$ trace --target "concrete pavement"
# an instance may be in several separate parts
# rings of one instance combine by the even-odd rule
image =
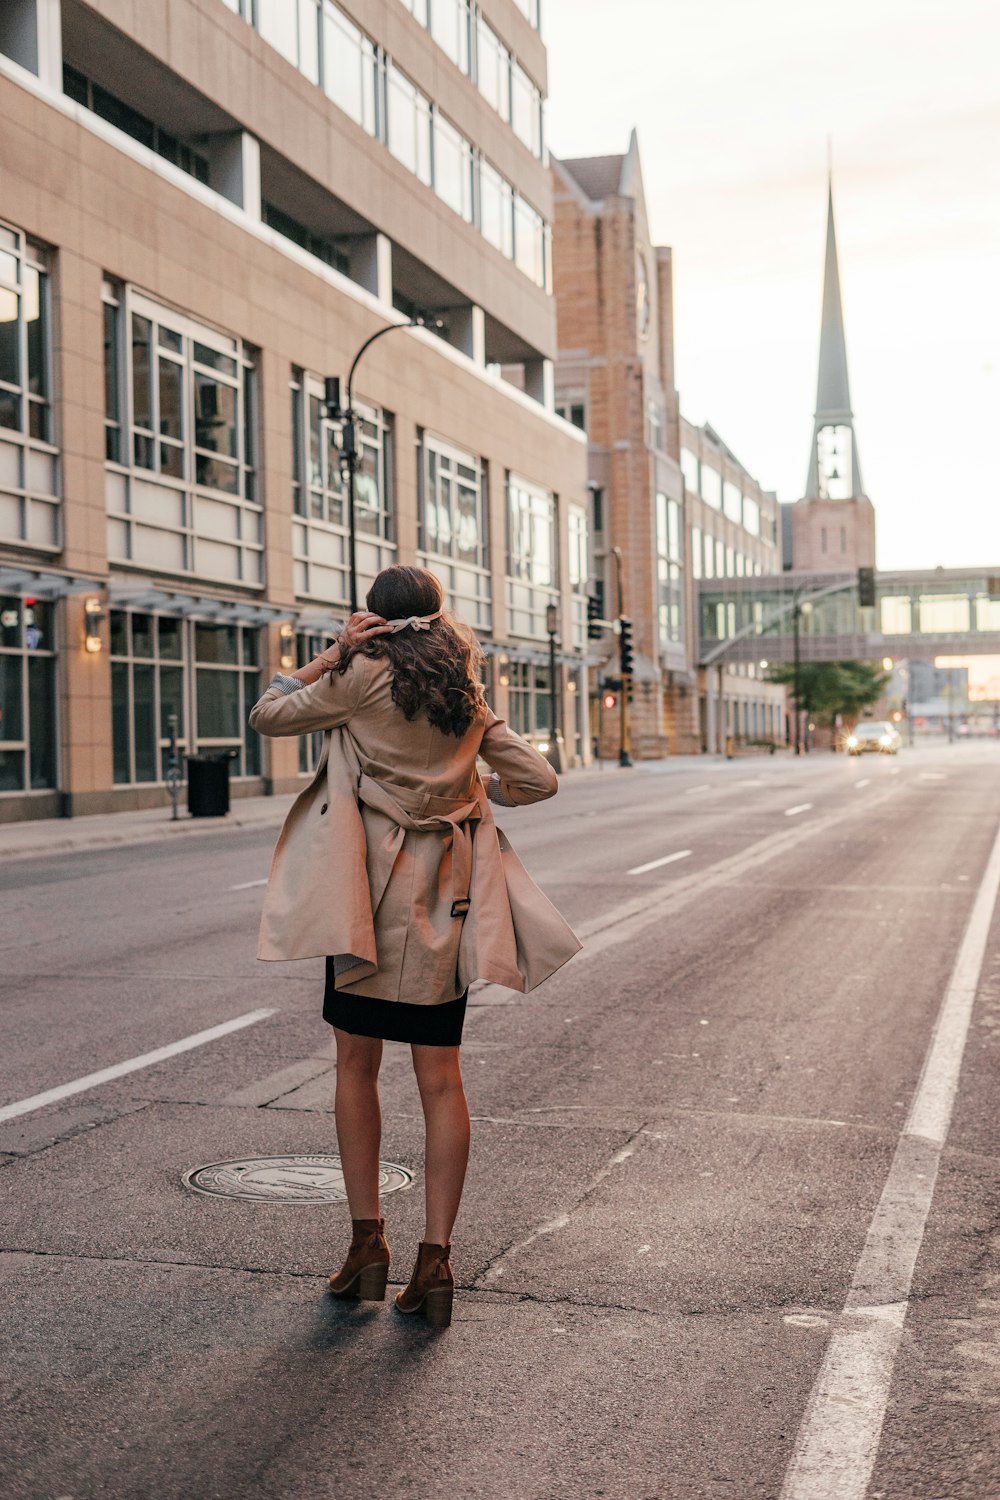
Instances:
[[[587,939],[583,954],[532,997],[484,988],[474,995],[462,1054],[475,1121],[473,1163],[455,1244],[462,1293],[452,1329],[440,1336],[395,1319],[389,1307],[328,1305],[321,1279],[340,1253],[345,1211],[199,1198],[179,1183],[187,1167],[228,1157],[334,1151],[330,1036],[319,1019],[320,965],[256,965],[252,939],[274,826],[10,862],[3,869],[2,1103],[17,1100],[261,1007],[277,1014],[209,1044],[0,1125],[4,1317],[13,1351],[10,1414],[0,1433],[0,1461],[13,1497],[157,1496],[159,1500],[333,1496],[614,1497],[684,1500],[778,1496],[885,1181],[1000,818],[996,751],[965,746],[882,761],[822,757],[568,778],[554,803],[502,814],[519,853]],[[869,1495],[902,1500],[989,1498],[1000,1460],[996,1388],[1000,1141],[994,1108],[1000,1033],[1000,938],[994,913],[952,1125],[920,1254]],[[421,1231],[419,1113],[406,1048],[385,1048],[383,1157],[416,1172],[415,1187],[385,1199],[399,1282]]]

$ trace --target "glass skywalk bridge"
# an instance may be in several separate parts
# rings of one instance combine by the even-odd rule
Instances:
[[[800,660],[874,659],[886,658],[929,659],[941,655],[1000,654],[1000,572],[934,569],[923,571],[876,573],[875,607],[859,606],[856,574],[833,575],[790,572],[775,576],[704,580],[698,584],[699,664],[792,661],[795,649],[795,617],[797,612]]]

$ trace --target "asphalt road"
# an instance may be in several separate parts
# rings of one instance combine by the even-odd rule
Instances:
[[[473,995],[463,1055],[474,1121],[473,1164],[454,1243],[461,1292],[452,1329],[439,1334],[396,1318],[389,1305],[333,1306],[323,1288],[345,1245],[346,1208],[246,1203],[194,1194],[180,1183],[186,1169],[229,1158],[335,1152],[331,1038],[320,1017],[320,964],[259,965],[253,937],[274,831],[258,830],[10,863],[0,873],[0,1105],[22,1100],[263,1008],[272,1016],[0,1124],[0,1320],[5,1344],[0,1495],[16,1500],[357,1500],[447,1496],[459,1500],[812,1500],[856,1494],[880,1500],[996,1500],[1000,1495],[1000,922],[985,898],[985,942],[955,1105],[926,1224],[904,1214],[882,1238],[886,1187],[939,1013],[1000,825],[1000,748],[971,744],[848,761],[828,754],[569,776],[554,802],[501,815],[526,865],[586,939],[583,953],[532,997],[487,988]],[[913,1283],[861,1310],[875,1330],[883,1303],[900,1309],[874,1434],[875,1466],[852,1492],[833,1477],[842,1430],[823,1427],[823,1375],[874,1245],[891,1258],[912,1235]],[[383,1071],[384,1158],[415,1173],[414,1187],[385,1198],[395,1282],[404,1281],[421,1229],[420,1116],[406,1048],[388,1044]],[[788,1478],[808,1420],[819,1421],[827,1478]],[[880,1375],[877,1359],[854,1372],[861,1384],[836,1407],[863,1412]]]

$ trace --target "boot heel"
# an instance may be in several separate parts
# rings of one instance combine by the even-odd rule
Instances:
[[[425,1296],[424,1303],[424,1311],[428,1323],[437,1327],[446,1327],[450,1325],[452,1319],[453,1289],[449,1287],[428,1291]]]
[[[358,1283],[358,1293],[361,1299],[375,1301],[384,1301],[385,1297],[389,1266],[385,1264],[375,1264],[364,1268],[359,1274]]]

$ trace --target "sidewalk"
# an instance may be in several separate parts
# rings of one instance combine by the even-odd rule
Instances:
[[[160,808],[69,818],[31,820],[0,825],[0,860],[47,856],[158,841],[168,838],[186,838],[229,830],[280,825],[294,797],[287,795],[234,799],[227,817],[192,819],[182,801],[177,822],[172,821],[169,802]]]

